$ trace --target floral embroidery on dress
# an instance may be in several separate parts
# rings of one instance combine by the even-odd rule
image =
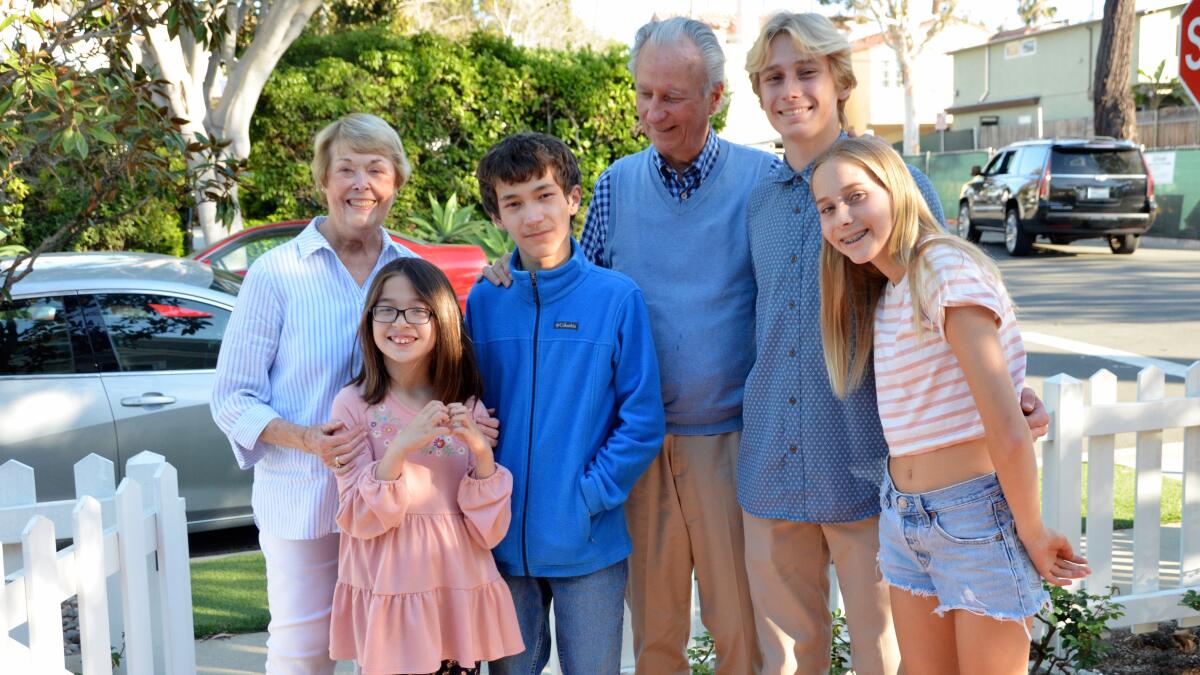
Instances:
[[[383,446],[388,447],[403,426],[401,420],[392,415],[385,404],[380,404],[371,408],[371,417],[369,424],[372,436],[382,440]],[[442,456],[463,455],[466,451],[465,447],[451,436],[447,435],[439,435],[422,452],[427,455]]]

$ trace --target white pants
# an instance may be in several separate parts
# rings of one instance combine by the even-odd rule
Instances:
[[[329,656],[330,617],[337,572],[339,534],[334,533],[316,540],[287,540],[260,531],[259,540],[266,564],[268,601],[271,618],[268,629],[266,673],[270,675],[332,675],[336,664]]]

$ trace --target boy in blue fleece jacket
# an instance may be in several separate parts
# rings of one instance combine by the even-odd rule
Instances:
[[[509,136],[489,150],[477,169],[482,205],[493,222],[510,234],[518,247],[512,259],[513,289],[498,288],[487,282],[476,284],[468,298],[466,321],[485,383],[485,401],[503,422],[495,458],[513,474],[512,523],[505,539],[494,549],[495,560],[511,590],[527,651],[489,664],[492,675],[540,672],[550,658],[549,605],[554,600],[558,652],[566,675],[619,673],[627,557],[632,549],[623,507],[629,491],[660,449],[665,429],[658,365],[644,300],[638,288],[627,276],[589,264],[571,235],[571,221],[581,201],[580,173],[574,156],[562,141],[544,134],[526,133]]]

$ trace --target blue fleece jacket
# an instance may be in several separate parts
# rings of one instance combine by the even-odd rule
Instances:
[[[554,270],[529,272],[522,269],[518,253],[512,258],[513,286],[506,289],[481,280],[469,295],[466,318],[485,385],[485,402],[502,422],[495,459],[513,473],[512,522],[506,537],[492,552],[501,571],[510,575],[558,577],[588,574],[623,560],[632,550],[622,507],[631,489],[660,449],[665,429],[657,359],[642,293],[627,276],[591,265],[573,240],[571,259]]]

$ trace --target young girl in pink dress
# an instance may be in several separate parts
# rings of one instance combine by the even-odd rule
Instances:
[[[332,418],[368,429],[367,449],[350,460],[350,469],[338,474],[339,506],[336,520],[341,530],[338,574],[331,625],[330,654],[333,659],[356,661],[364,675],[476,673],[480,662],[518,653],[524,649],[511,596],[489,552],[504,536],[510,523],[511,473],[494,462],[492,449],[475,424],[482,384],[453,290],[441,270],[418,258],[401,258],[382,267],[368,292],[358,336],[364,359],[360,373],[334,400]]]

